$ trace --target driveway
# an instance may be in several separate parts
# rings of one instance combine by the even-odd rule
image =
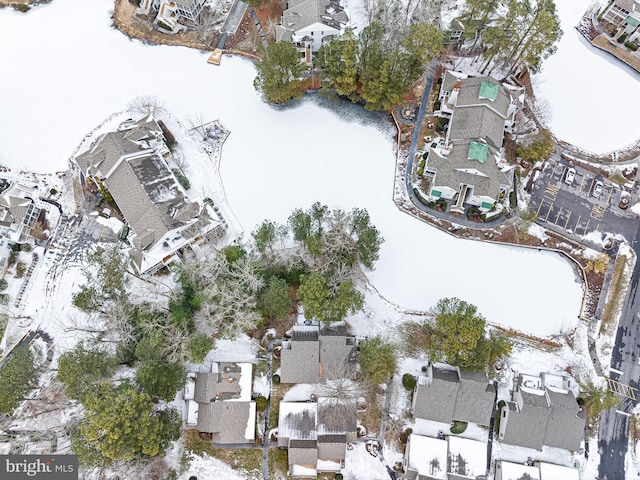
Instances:
[[[558,228],[569,234],[583,236],[593,232],[607,232],[623,234],[628,241],[634,240],[637,229],[637,224],[635,215],[618,207],[623,190],[620,186],[598,176],[593,173],[575,165],[576,174],[571,186],[565,183],[566,174],[571,165],[557,157],[548,159],[530,191],[531,196],[530,209],[537,214],[537,222],[545,227],[550,226]],[[596,181],[601,181],[603,185],[602,193],[596,198],[592,193]]]

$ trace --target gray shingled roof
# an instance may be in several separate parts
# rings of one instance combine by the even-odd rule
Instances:
[[[495,390],[493,384],[489,383],[485,373],[474,373],[461,371],[460,387],[458,391],[455,403],[454,416],[455,420],[475,423],[481,425],[488,426],[492,416],[495,399]]]
[[[194,397],[195,401],[204,403],[219,400],[228,400],[240,397],[241,389],[239,382],[241,371],[237,364],[229,363],[220,363],[220,373],[197,373],[194,392]]]
[[[163,141],[162,130],[151,117],[145,117],[124,130],[108,133],[99,138],[88,151],[76,157],[76,161],[85,175],[101,178],[134,233],[133,244],[136,250],[131,252],[131,257],[139,268],[142,263],[143,251],[151,249],[169,232],[177,228],[184,228],[184,234],[196,235],[188,225],[202,225],[198,221],[201,209],[199,204],[186,199],[174,176],[163,159],[153,152],[152,144],[157,145]],[[211,220],[203,216],[200,220]],[[171,253],[169,247],[166,254]]]
[[[585,420],[584,413],[578,405],[571,391],[564,393],[546,388],[543,395],[531,393],[526,389],[520,388],[514,394],[514,399],[520,406],[520,411],[510,410],[504,430],[504,435],[502,442],[541,450],[543,445],[561,448],[574,452],[579,449],[584,433]]]
[[[445,423],[449,423],[454,417],[455,400],[459,387],[458,375],[456,371],[442,369],[432,366],[433,377],[430,386],[418,384],[415,391],[416,398],[415,403],[414,416],[418,418]]]
[[[499,170],[495,161],[496,150],[490,146],[486,162],[468,159],[469,144],[470,140],[454,142],[451,152],[446,157],[441,157],[432,148],[429,152],[427,159],[427,166],[438,171],[432,183],[433,187],[442,186],[447,186],[457,191],[461,183],[474,186],[473,194],[479,196],[487,196],[498,199],[501,185],[512,186],[512,179],[510,175]],[[480,174],[469,173],[464,170],[475,170]]]
[[[451,92],[456,83],[462,80],[451,72],[452,71],[447,70],[444,75],[441,90]]]
[[[289,446],[288,451],[288,461],[289,465],[299,465],[315,469],[317,464],[318,456],[318,451],[315,445],[315,441],[311,442],[307,442],[310,446]]]
[[[346,16],[343,11],[330,13],[326,11],[330,5],[329,0],[289,0],[288,7],[283,13],[282,26],[286,29],[296,32],[309,26],[315,23],[321,23],[340,31],[340,22],[346,22],[345,18]]]
[[[498,81],[490,77],[470,77],[462,80],[462,84],[456,102],[456,108],[463,106],[474,105],[486,105],[503,117],[506,117],[511,99],[509,93],[500,85]],[[480,89],[483,82],[490,82],[499,85],[497,98],[494,100],[484,98],[480,98]]]
[[[493,385],[489,383],[485,375],[481,373],[461,372],[449,369],[430,366],[432,378],[430,387],[418,382],[415,394],[415,400],[414,417],[445,423],[456,420],[488,426],[491,419],[495,397],[495,391]]]
[[[134,123],[128,130],[105,133],[86,151],[76,157],[76,162],[85,175],[93,175],[104,178],[122,156],[129,155],[142,151],[149,150],[149,146],[144,144],[144,140],[153,140],[162,138],[162,131],[157,122],[150,117],[145,117]]]
[[[318,458],[322,460],[341,462],[339,461],[346,459],[346,436],[343,442],[329,442],[323,441],[323,437],[318,437]]]
[[[292,37],[293,33],[292,31],[285,28],[280,25],[276,25],[275,29],[275,33],[276,41],[277,42],[283,41],[292,42]]]
[[[320,398],[318,404],[318,434],[326,437],[356,432],[356,423],[357,416],[355,399],[348,401],[339,401],[335,399],[325,398]]]
[[[505,443],[541,450],[544,442],[545,433],[547,426],[551,410],[542,406],[534,406],[528,397],[536,397],[538,396],[524,393],[523,397],[525,404],[520,412],[514,411],[510,411],[502,440]]]
[[[246,443],[252,441],[245,438],[246,431],[250,417],[251,407],[251,402],[217,401],[208,403],[199,403],[198,408],[198,412],[197,431],[213,433],[213,442],[218,443]]]
[[[356,359],[356,343],[354,337],[346,335],[346,329],[342,327],[321,330],[311,327],[294,328],[289,341],[283,343],[281,354],[281,370],[280,375],[282,383],[317,383],[322,376],[326,376],[332,371],[341,376],[349,371],[344,367],[354,367]]]
[[[324,330],[320,331],[319,343],[320,351],[319,355],[320,365],[320,374],[324,376],[333,372],[338,375],[342,376],[350,371],[351,368],[355,368],[356,354],[355,338],[346,335],[346,329],[343,328],[336,331]]]
[[[624,9],[630,12],[635,10],[634,9],[634,4],[637,3],[633,0],[615,0],[615,4]]]
[[[200,206],[196,203],[187,201],[177,184],[176,180],[164,161],[153,153],[139,157],[126,159],[113,169],[111,174],[104,182],[130,227],[135,232],[134,245],[139,250],[148,249],[163,238],[170,230],[186,225],[195,218],[200,210]]]
[[[191,7],[194,3],[204,3],[204,0],[172,0],[177,4],[187,8]]]
[[[281,368],[280,377],[282,383],[317,383],[320,378],[318,371],[319,367],[319,342],[317,332],[298,332],[294,331],[291,340],[283,344],[281,352]]]
[[[544,440],[544,444],[548,446],[563,448],[568,450],[574,452],[579,450],[584,433],[585,422],[586,422],[584,411],[580,408],[571,392],[564,394],[547,389],[547,393],[549,397],[552,408]]]
[[[456,106],[453,111],[449,125],[448,140],[484,139],[491,145],[496,148],[501,148],[504,134],[505,118],[491,109],[481,105],[475,106]]]

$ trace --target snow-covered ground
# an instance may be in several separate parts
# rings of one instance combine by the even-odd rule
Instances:
[[[247,233],[265,217],[284,222],[292,208],[307,207],[316,200],[341,208],[366,207],[385,238],[377,270],[369,275],[376,288],[390,301],[410,309],[428,310],[440,297],[459,296],[477,305],[487,319],[540,335],[552,334],[562,325],[572,325],[576,322],[582,291],[568,262],[556,255],[457,240],[399,212],[391,200],[394,165],[392,134],[388,121],[354,107],[344,107],[340,116],[335,113],[337,107],[317,99],[279,110],[265,105],[253,88],[254,66],[243,59],[225,57],[220,68],[208,65],[204,54],[181,47],[149,46],[130,40],[109,26],[110,0],[83,2],[60,0],[23,16],[7,8],[0,12],[0,44],[15,46],[0,50],[0,62],[13,67],[5,72],[0,98],[3,109],[0,127],[5,132],[0,161],[14,167],[27,167],[41,171],[64,170],[68,158],[83,137],[112,113],[123,109],[138,95],[155,95],[166,103],[167,109],[185,122],[201,112],[206,120],[220,119],[231,132],[222,154],[222,176],[229,202]]]
[[[544,61],[541,73],[534,78],[534,87],[537,96],[547,100],[552,109],[550,126],[555,135],[559,138],[596,153],[602,153],[626,146],[637,140],[640,134],[640,122],[638,116],[640,109],[640,75],[609,54],[591,46],[575,28],[585,11],[594,0],[561,0],[555,1],[564,34],[558,45],[557,53]],[[603,85],[615,85],[616,92],[627,92],[620,107],[615,109],[615,118],[611,106],[611,91]],[[602,5],[602,0],[595,1]]]

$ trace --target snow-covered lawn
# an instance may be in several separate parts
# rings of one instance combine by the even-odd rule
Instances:
[[[638,139],[640,132],[638,118],[640,107],[639,81],[640,75],[609,54],[591,46],[575,28],[585,11],[594,0],[562,0],[555,1],[564,34],[558,45],[557,52],[543,63],[542,72],[533,79],[536,95],[549,101],[552,112],[550,127],[557,137],[596,153],[602,153],[624,147]],[[611,107],[612,97],[607,85],[615,85],[616,91],[630,93],[624,96],[624,105],[614,111]],[[595,0],[600,4],[605,3],[601,0]]]
[[[222,151],[222,176],[228,199],[246,232],[245,240],[257,222],[267,217],[283,223],[294,207],[306,208],[316,200],[342,208],[366,207],[385,238],[377,268],[368,276],[383,296],[404,308],[426,310],[443,296],[459,296],[477,305],[487,319],[543,336],[576,322],[582,290],[569,263],[557,255],[457,240],[399,212],[391,200],[394,165],[392,132],[387,121],[350,106],[338,117],[335,106],[311,100],[286,109],[274,109],[264,104],[251,85],[256,71],[251,63],[242,59],[225,57],[220,68],[206,64],[206,55],[186,48],[147,45],[130,40],[109,26],[110,0],[83,2],[59,0],[22,16],[6,8],[0,12],[0,44],[14,46],[0,50],[0,62],[13,67],[5,72],[0,98],[3,109],[0,127],[5,132],[0,161],[14,167],[27,167],[42,171],[65,170],[67,159],[85,135],[115,111],[120,111],[138,95],[155,95],[164,101],[169,111],[186,122],[189,117],[202,112],[206,121],[218,118],[232,131]]]

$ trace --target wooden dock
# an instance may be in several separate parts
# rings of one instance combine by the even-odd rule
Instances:
[[[207,61],[209,63],[220,66],[223,50],[219,48],[216,48],[209,57]]]

